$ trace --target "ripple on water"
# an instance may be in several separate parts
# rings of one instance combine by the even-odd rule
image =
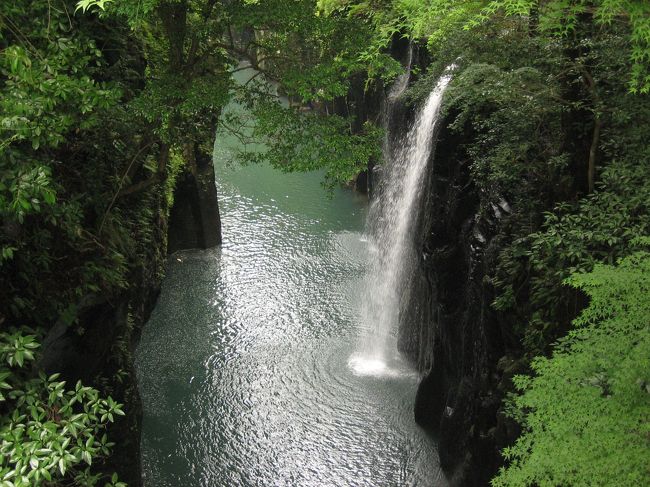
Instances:
[[[411,412],[418,376],[396,357],[385,363],[375,363],[357,354],[359,295],[368,258],[368,247],[361,234],[363,207],[348,194],[340,194],[331,202],[320,191],[316,180],[312,189],[299,178],[300,192],[278,185],[291,196],[261,200],[234,184],[220,186],[225,242],[221,250],[180,253],[171,258],[159,302],[143,332],[136,360],[144,406],[143,435],[143,473],[147,487],[236,486],[442,486],[434,443],[414,424]],[[271,172],[265,177],[284,178]]]

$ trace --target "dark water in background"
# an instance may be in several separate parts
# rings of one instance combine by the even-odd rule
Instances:
[[[159,302],[144,329],[137,355],[137,369],[144,406],[143,439],[143,474],[146,487],[237,486],[440,486],[435,445],[413,422],[412,407],[418,377],[415,372],[398,362],[384,373],[362,375],[347,364],[358,346],[360,297],[370,252],[362,235],[367,207],[366,199],[349,191],[338,189],[330,200],[320,185],[320,174],[284,174],[265,166],[246,167],[225,165],[236,142],[226,139],[217,142],[217,175],[225,243],[221,249],[178,253],[171,257]]]

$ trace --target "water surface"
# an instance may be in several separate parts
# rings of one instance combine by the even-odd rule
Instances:
[[[360,298],[369,256],[362,233],[367,207],[365,198],[347,190],[337,190],[331,200],[320,186],[320,174],[283,174],[268,167],[225,166],[231,155],[226,147],[217,154],[218,185],[223,224],[224,245],[218,250],[181,252],[171,256],[159,302],[144,329],[137,355],[137,369],[144,406],[143,435],[143,476],[147,487],[236,486],[441,486],[434,443],[413,423],[412,409],[418,376],[395,356],[389,367],[378,368],[349,363],[359,345]]]

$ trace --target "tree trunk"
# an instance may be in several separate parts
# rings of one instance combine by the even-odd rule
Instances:
[[[588,192],[591,193],[594,191],[595,181],[595,176],[596,160],[598,151],[598,147],[602,122],[599,115],[595,113],[594,126],[591,145],[590,148],[588,166]]]

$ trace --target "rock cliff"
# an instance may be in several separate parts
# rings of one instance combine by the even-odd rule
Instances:
[[[506,217],[510,209],[506,201],[489,201],[472,183],[469,160],[463,152],[463,134],[451,134],[442,123],[435,152],[430,160],[422,211],[415,235],[419,264],[410,284],[409,303],[402,317],[399,338],[399,348],[419,366],[422,376],[414,407],[416,421],[433,433],[438,441],[441,464],[454,486],[487,485],[500,463],[498,448],[518,431],[515,426],[502,415],[503,383],[514,371],[505,358],[504,342],[497,314],[490,306],[494,298],[493,289],[487,280],[499,251],[498,229],[502,218]]]

